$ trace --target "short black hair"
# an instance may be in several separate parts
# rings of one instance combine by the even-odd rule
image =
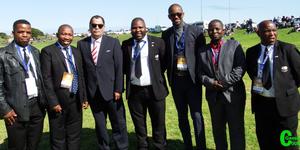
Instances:
[[[18,19],[20,20],[16,20],[13,24],[13,31],[15,31],[17,27],[18,24],[26,24],[31,26],[30,22],[24,19]]]
[[[168,9],[168,13],[170,14],[171,10],[174,6],[180,7],[181,10],[183,11],[182,7],[181,7],[182,6],[176,3],[175,3],[171,5],[170,5]]]
[[[72,31],[73,32],[74,32],[72,26],[68,24],[63,24],[61,25],[60,25],[58,29],[57,34],[59,34],[62,29],[66,27],[71,29]]]
[[[133,23],[137,21],[142,21],[146,27],[146,25],[144,19],[140,17],[135,17],[131,22],[131,28],[133,24]]]
[[[105,21],[103,17],[99,15],[95,15],[93,16],[92,16],[89,22],[89,26],[91,29],[91,24],[93,19],[100,19],[98,18],[102,19],[103,25],[105,25]]]
[[[209,26],[214,23],[220,23],[223,29],[224,27],[224,25],[222,21],[218,19],[214,19],[209,22]]]

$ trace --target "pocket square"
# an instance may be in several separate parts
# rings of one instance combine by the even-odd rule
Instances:
[[[112,51],[111,50],[107,50],[104,52],[108,53]]]

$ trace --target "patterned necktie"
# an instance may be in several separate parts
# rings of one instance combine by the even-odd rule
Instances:
[[[26,67],[27,66],[29,62],[29,58],[30,59],[28,54],[27,53],[26,48],[23,48],[23,56],[25,63]],[[30,65],[28,66],[34,78],[35,78],[35,74],[32,66],[30,62]],[[28,69],[27,72],[25,74],[25,78],[29,78],[29,73],[28,75],[29,71]]]
[[[136,45],[135,49],[134,50],[135,66],[135,76],[138,78],[140,78],[142,74],[141,64],[141,60],[140,53],[141,49],[139,43],[141,42],[137,42]]]
[[[264,88],[268,90],[270,89],[272,85],[271,80],[270,64],[269,59],[270,55],[267,59],[265,64],[263,68],[262,83]],[[268,53],[268,50],[266,46],[265,50],[263,60],[267,57]]]
[[[72,57],[68,51],[68,48],[63,48],[66,52],[68,62],[71,72],[73,75],[72,85],[71,89],[71,93],[76,94],[78,90],[78,74],[72,59]]]
[[[93,43],[93,47],[91,52],[93,61],[96,66],[97,62],[97,50],[96,39]]]

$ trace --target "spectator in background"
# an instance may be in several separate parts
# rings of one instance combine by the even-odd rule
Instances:
[[[213,135],[216,147],[217,150],[228,149],[226,133],[226,124],[228,123],[230,138],[230,149],[235,150],[245,150],[245,140],[244,117],[245,103],[246,97],[245,86],[242,79],[245,72],[246,64],[245,56],[242,48],[238,41],[230,40],[226,40],[222,39],[224,35],[223,23],[219,20],[216,19],[209,23],[208,32],[211,42],[201,49],[199,53],[199,59],[198,72],[199,82],[202,82],[206,89],[206,98],[208,102],[211,116],[213,131]]]
[[[246,55],[247,71],[252,81],[251,99],[252,101],[252,110],[255,115],[256,128],[256,132],[260,148],[264,150],[298,149],[287,143],[281,142],[280,138],[283,131],[286,130],[291,134],[290,137],[297,137],[298,115],[300,107],[300,96],[297,88],[300,86],[300,54],[298,49],[294,45],[277,40],[277,29],[275,25],[272,21],[266,20],[259,23],[257,34],[260,38],[261,42],[258,44],[248,49]]]
[[[31,24],[26,20],[22,19],[14,22],[12,33],[15,39],[8,45],[0,50],[0,117],[4,119],[8,138],[8,150],[37,150],[42,133],[45,113],[46,99],[45,101],[44,90],[45,92],[40,66],[39,50],[29,44],[32,35]]]
[[[185,149],[189,150],[192,149],[192,141],[190,127],[188,119],[188,111],[189,109],[193,121],[196,140],[196,145],[197,149],[206,149],[205,135],[204,130],[204,123],[202,113],[202,85],[196,82],[196,54],[199,47],[205,45],[205,39],[201,29],[194,26],[188,24],[183,21],[184,13],[182,7],[178,4],[172,4],[168,10],[168,16],[174,26],[172,26],[162,33],[162,37],[165,42],[166,46],[166,56],[165,60],[167,65],[167,73],[169,84],[171,88],[177,111],[178,114],[179,126],[183,139],[185,145]]]

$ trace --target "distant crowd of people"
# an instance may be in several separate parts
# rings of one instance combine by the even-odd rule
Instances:
[[[277,40],[277,25],[268,19],[259,23],[256,32],[260,39],[259,43],[247,49],[245,56],[241,43],[235,40],[223,38],[225,34],[224,25],[221,20],[214,19],[209,22],[208,33],[210,41],[206,42],[203,32],[197,27],[187,24],[183,19],[185,14],[182,7],[175,3],[168,8],[168,16],[173,25],[163,32],[161,38],[148,35],[146,24],[143,18],[137,17],[131,21],[131,37],[123,41],[121,46],[118,40],[104,34],[106,25],[103,17],[99,15],[91,16],[89,23],[89,30],[91,35],[79,41],[76,48],[71,45],[74,34],[72,26],[67,24],[59,25],[56,36],[58,41],[45,47],[40,51],[29,43],[31,38],[32,31],[31,24],[26,20],[22,19],[14,21],[12,33],[15,39],[8,45],[0,49],[0,117],[4,119],[8,138],[8,150],[37,150],[43,131],[45,113],[48,113],[50,136],[50,149],[55,150],[79,150],[80,146],[83,117],[83,110],[90,107],[94,118],[97,141],[96,148],[102,150],[111,150],[110,141],[111,137],[116,149],[125,150],[129,148],[124,102],[121,94],[125,92],[129,110],[135,130],[137,150],[146,150],[150,147],[161,150],[167,149],[166,113],[166,103],[165,99],[169,92],[166,81],[168,81],[177,112],[179,126],[185,150],[193,150],[191,128],[187,114],[191,115],[197,150],[206,150],[205,126],[202,111],[202,86],[206,88],[205,96],[210,110],[214,142],[217,150],[228,149],[228,139],[232,150],[246,150],[244,113],[245,115],[246,91],[243,76],[247,71],[252,82],[251,89],[251,106],[255,117],[256,133],[260,149],[265,150],[299,149],[299,137],[297,137],[298,117],[300,106],[300,97],[298,89],[300,85],[300,52],[294,45]],[[150,116],[152,131],[152,142],[150,146],[147,130],[147,111]],[[111,136],[106,127],[108,116],[112,129]],[[226,134],[228,124],[229,139]]]

